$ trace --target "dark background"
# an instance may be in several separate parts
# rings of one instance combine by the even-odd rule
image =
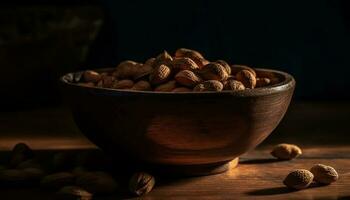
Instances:
[[[57,78],[65,73],[82,69],[115,66],[121,61],[127,59],[142,61],[157,54],[163,50],[167,50],[172,53],[179,47],[193,48],[201,52],[209,59],[224,59],[231,63],[279,69],[290,73],[296,78],[297,84],[295,100],[322,101],[348,101],[349,97],[350,49],[350,2],[345,0],[293,1],[215,1],[203,0],[183,1],[115,1],[109,0],[97,1],[21,1],[1,2],[0,7],[0,66],[2,70],[0,82],[0,92],[2,97],[1,110],[15,110],[50,105],[60,105],[61,101]]]

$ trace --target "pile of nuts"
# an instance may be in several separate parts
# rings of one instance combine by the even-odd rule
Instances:
[[[290,172],[284,180],[283,183],[289,188],[295,189],[297,190],[304,189],[310,186],[313,181],[320,184],[330,184],[338,180],[338,173],[333,167],[322,164],[315,164],[310,170],[302,169],[297,169]],[[301,149],[297,146],[292,144],[281,143],[283,144],[276,145],[272,150],[271,155],[279,159],[284,160],[290,160],[295,158],[301,155],[302,153]]]
[[[272,73],[260,73],[258,78],[255,70],[247,66],[241,65],[229,65],[225,60],[218,60],[213,62],[207,61],[198,51],[182,48],[176,51],[173,57],[165,51],[154,58],[150,58],[144,63],[140,63],[128,60],[120,63],[114,71],[100,73],[90,70],[85,71],[82,76],[82,80],[78,84],[83,86],[92,87],[96,87],[142,91],[175,92],[189,92],[193,91],[197,92],[230,90],[235,91],[267,86],[280,82],[279,78]]]
[[[111,165],[108,161],[107,157],[102,152],[96,151],[88,152],[84,152],[77,155],[71,153],[59,152],[54,155],[49,163],[42,161],[36,157],[34,151],[31,150],[29,146],[24,143],[17,143],[13,149],[8,162],[0,166],[0,185],[7,186],[32,186],[38,185],[43,189],[55,192],[54,199],[75,199],[88,200],[92,199],[93,195],[102,195],[114,193],[120,190],[122,181],[119,180],[114,176],[109,173],[107,168]],[[153,176],[144,172],[136,172],[126,180],[125,186],[128,187],[130,193],[134,195],[141,196],[151,191],[155,184],[155,180]]]

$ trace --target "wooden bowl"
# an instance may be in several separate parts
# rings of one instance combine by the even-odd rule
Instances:
[[[176,93],[162,92],[131,91],[81,86],[71,82],[72,77],[77,77],[82,72],[67,74],[61,78],[64,96],[71,108],[76,123],[82,132],[95,144],[116,157],[122,156],[158,166],[166,165],[188,174],[208,174],[221,172],[226,170],[229,162],[246,152],[254,148],[266,138],[278,125],[285,113],[290,103],[295,86],[295,81],[291,75],[280,71],[265,69],[256,69],[257,73],[272,73],[280,78],[281,82],[271,86],[241,91],[201,92]],[[112,69],[103,69],[98,71],[107,71]]]

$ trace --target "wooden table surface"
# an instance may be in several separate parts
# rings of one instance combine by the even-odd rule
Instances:
[[[346,134],[340,131],[339,126],[335,128],[335,132],[329,134],[329,143],[324,135],[317,137],[321,130],[317,129],[316,134],[310,130],[310,134],[297,132],[292,136],[287,137],[283,134],[275,134],[256,149],[241,156],[239,166],[221,174],[208,176],[176,179],[172,179],[158,183],[152,192],[141,199],[272,199],[350,199],[350,160],[349,131],[345,129],[348,125],[342,125]],[[0,114],[0,151],[8,151],[16,142],[27,142],[33,149],[42,150],[48,150],[96,148],[78,132],[66,109],[57,109],[50,109],[5,113]],[[339,172],[339,180],[333,184],[326,186],[314,185],[310,188],[298,191],[293,191],[285,188],[282,182],[289,171],[300,168],[309,169],[317,162],[333,166]],[[44,191],[37,187],[30,188],[0,188],[0,200],[35,199],[39,200],[52,199],[53,192]],[[273,144],[282,142],[292,142],[302,146],[303,154],[300,158],[290,161],[278,161],[272,158],[269,153]],[[338,113],[328,107],[313,105],[313,110],[323,111],[323,115],[335,115],[339,121],[343,122],[348,120],[346,112],[350,111],[350,106],[345,106]],[[294,122],[302,111],[305,121],[305,104],[294,106],[293,111],[287,116],[287,121]],[[287,124],[285,120],[277,131],[286,133],[291,129],[295,131],[300,129]],[[94,199],[134,199],[131,197],[116,195],[98,197]],[[310,119],[310,123],[317,123]],[[299,130],[304,130],[306,125]],[[314,119],[310,111],[309,115]]]

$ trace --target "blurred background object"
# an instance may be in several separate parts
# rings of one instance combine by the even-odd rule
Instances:
[[[62,74],[76,70],[85,61],[89,46],[94,40],[103,22],[103,13],[100,7],[89,5],[63,5],[41,4],[38,3],[34,4],[2,5],[0,8],[0,63],[2,75],[0,81],[0,91],[2,98],[1,108],[6,110],[27,107],[56,104],[60,102],[57,86],[57,80]]]

